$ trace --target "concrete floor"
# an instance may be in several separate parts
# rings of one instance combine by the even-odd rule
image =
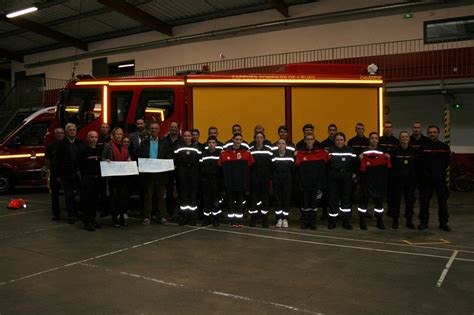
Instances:
[[[156,225],[142,226],[140,220],[130,220],[130,227],[113,229],[107,219],[102,229],[92,233],[81,229],[81,224],[70,225],[63,221],[50,222],[49,195],[41,191],[22,190],[11,196],[0,196],[0,314],[278,314],[304,313],[315,314],[474,314],[474,193],[453,193],[450,203],[452,233],[438,230],[436,220],[431,220],[430,229],[421,232],[406,229],[378,231],[371,219],[368,231],[335,229],[330,231],[320,222],[318,231],[300,230],[294,221],[287,230],[252,228],[233,229],[223,226],[217,228],[166,226]],[[26,210],[6,210],[6,204],[11,197],[23,197],[30,203]],[[436,219],[436,211],[432,208],[432,218]]]

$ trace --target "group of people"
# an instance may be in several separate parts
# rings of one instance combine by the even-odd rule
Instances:
[[[398,138],[393,135],[391,122],[384,122],[383,137],[372,131],[366,138],[364,124],[358,122],[355,127],[356,135],[347,141],[344,133],[338,132],[336,124],[328,125],[328,138],[321,142],[315,140],[313,124],[303,125],[303,139],[294,145],[289,139],[288,127],[278,127],[278,140],[273,143],[266,139],[264,126],[255,125],[252,142],[248,143],[243,138],[241,125],[232,126],[232,138],[225,142],[219,141],[217,127],[209,127],[206,143],[199,143],[200,132],[196,129],[186,130],[181,134],[178,122],[171,122],[168,127],[170,133],[160,138],[160,123],[154,122],[147,125],[143,119],[137,119],[136,124],[137,130],[126,137],[121,127],[111,130],[107,124],[101,125],[100,132],[88,131],[86,144],[76,137],[77,127],[70,123],[55,130],[56,141],[47,148],[46,155],[50,172],[50,186],[52,194],[53,221],[59,219],[59,186],[63,187],[69,223],[74,223],[76,215],[75,191],[80,192],[82,218],[86,229],[92,231],[101,226],[96,221],[96,210],[111,209],[113,227],[126,226],[128,200],[131,187],[136,189],[142,202],[144,225],[149,225],[153,219],[164,225],[173,217],[176,208],[179,225],[196,225],[199,213],[203,218],[203,225],[219,226],[225,212],[230,227],[242,227],[247,216],[251,227],[261,221],[262,227],[270,227],[270,209],[274,210],[276,227],[287,229],[292,202],[299,206],[301,228],[317,229],[316,212],[320,209],[324,210],[323,216],[327,216],[329,229],[334,229],[340,219],[344,228],[352,229],[352,207],[357,206],[360,229],[367,230],[366,218],[371,216],[367,209],[369,200],[373,200],[377,228],[385,229],[383,217],[386,202],[393,229],[399,229],[401,200],[404,196],[406,228],[416,229],[413,221],[416,189],[419,191],[420,208],[418,230],[428,229],[430,201],[435,191],[438,199],[439,229],[449,231],[447,202],[448,196],[446,172],[450,159],[450,147],[439,140],[439,127],[432,125],[427,128],[428,138],[422,134],[421,122],[413,123],[411,136],[407,131],[401,131]],[[135,161],[140,158],[155,159],[174,159],[175,171],[160,173],[141,173],[137,177],[123,176],[101,178],[100,161]]]

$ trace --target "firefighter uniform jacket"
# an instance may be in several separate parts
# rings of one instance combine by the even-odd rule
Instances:
[[[288,181],[291,183],[292,176],[294,168],[294,152],[287,149],[284,156],[280,156],[279,151],[277,150],[273,152],[272,163],[273,175],[272,177],[274,181]]]
[[[348,146],[353,148],[354,151],[357,156],[359,156],[368,146],[369,148],[370,143],[368,138],[364,136],[363,137],[355,136],[348,141]]]
[[[362,185],[365,195],[372,198],[385,198],[387,191],[387,178],[388,170],[391,166],[390,158],[385,155],[381,148],[371,149],[367,148],[363,153],[360,169],[361,175]]]
[[[322,146],[325,150],[329,150],[333,145],[334,147],[334,140],[333,140],[328,137],[329,138],[325,139],[322,143],[321,141],[321,148]]]
[[[342,173],[347,174],[351,176],[353,171],[354,166],[354,162],[356,159],[356,155],[353,149],[349,147],[338,148],[334,146],[329,149],[329,155],[330,159],[328,165],[328,169],[329,173]]]
[[[252,176],[259,178],[269,178],[271,175],[271,170],[272,158],[273,154],[271,150],[271,146],[264,146],[260,150],[253,146],[250,147],[250,152],[256,162],[252,166]]]
[[[218,161],[218,165],[222,166],[224,181],[224,185],[227,191],[240,192],[249,190],[249,167],[255,162],[252,154],[243,148],[235,149],[233,146],[219,153],[221,154]]]
[[[209,149],[205,149],[202,153],[202,155],[199,161],[201,166],[201,172],[202,176],[207,177],[218,177],[220,173],[220,168],[218,164],[219,157],[221,152],[221,150],[217,149],[213,152],[210,152]]]
[[[420,175],[425,179],[429,179],[436,182],[446,181],[446,171],[450,161],[450,153],[451,155],[450,147],[446,144],[438,140],[439,141],[430,141],[425,145],[421,145],[419,149],[420,160],[421,170],[422,174]]]
[[[223,148],[224,144],[222,142],[218,141],[217,140],[217,144],[216,149],[221,150],[219,151],[223,150]],[[206,144],[205,143],[204,150],[208,150],[209,148],[210,147]]]
[[[379,145],[384,151],[385,152],[391,155],[392,155],[394,150],[399,146],[399,140],[395,137],[393,135],[389,136],[385,136],[385,135],[381,137],[380,136]]]
[[[419,149],[420,145],[425,145],[429,143],[430,141],[431,140],[427,137],[423,135],[421,135],[419,139],[416,139],[413,134],[412,136],[411,134],[410,139],[410,144],[413,148],[418,149]]]
[[[196,144],[187,145],[183,143],[179,143],[174,151],[174,161],[177,168],[188,168],[197,167],[200,158],[202,153]]]
[[[295,163],[298,168],[299,182],[301,190],[313,190],[322,189],[326,188],[326,162],[330,159],[327,151],[316,147],[316,143],[312,149],[308,150],[297,151],[296,159]]]
[[[296,145],[296,150],[298,151],[302,151],[306,150],[306,145],[303,137],[303,139],[299,141]],[[315,140],[314,143],[314,147],[317,148],[321,148],[321,143],[317,140]]]
[[[406,180],[411,180],[415,181],[417,177],[417,150],[411,146],[409,146],[405,149],[400,146],[393,151],[393,155],[391,157],[391,167],[392,165],[391,174],[391,178],[405,181]]]

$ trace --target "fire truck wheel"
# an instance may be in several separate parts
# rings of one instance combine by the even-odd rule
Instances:
[[[0,173],[0,194],[3,194],[9,192],[13,187],[13,182],[11,176],[8,176],[10,175],[4,173]]]

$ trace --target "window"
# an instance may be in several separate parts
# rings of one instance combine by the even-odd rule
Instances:
[[[458,18],[441,20],[432,21],[428,21],[424,22],[424,33],[425,43],[435,43],[447,41],[456,41],[472,39],[474,38],[474,16],[467,16]]]
[[[134,92],[128,91],[115,91],[111,93],[111,116],[114,126],[118,126],[123,127],[127,119],[128,112],[131,101]]]
[[[162,122],[172,116],[174,109],[174,90],[170,89],[143,89],[141,93],[139,103],[136,111],[135,120],[141,118],[145,119],[145,122],[148,123],[155,121]]]
[[[35,146],[40,146],[44,145],[44,138],[48,128],[51,124],[48,122],[44,122],[40,123],[36,123],[28,126],[20,132],[19,136],[14,138],[13,145],[18,147],[18,146],[22,147]]]
[[[65,124],[70,122],[76,124],[77,128],[79,129],[91,122],[100,117],[102,109],[102,89],[75,89],[70,91],[69,89],[64,106],[63,123]]]

